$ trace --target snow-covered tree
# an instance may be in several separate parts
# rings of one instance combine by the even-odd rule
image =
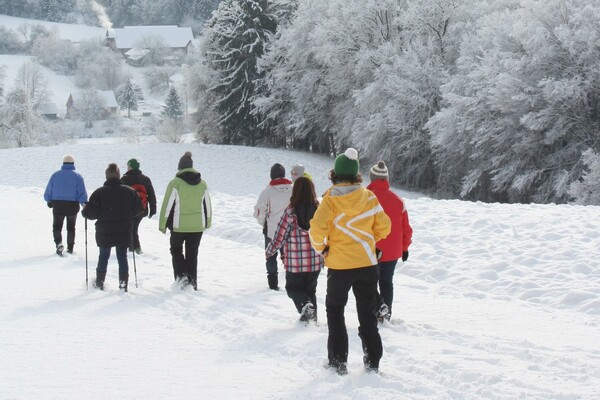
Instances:
[[[104,105],[103,100],[95,89],[89,88],[82,91],[77,102],[74,106],[74,112],[76,117],[83,121],[86,129],[92,128],[98,117],[98,112]]]
[[[264,134],[259,127],[260,119],[253,112],[252,97],[258,94],[257,83],[264,75],[257,69],[257,61],[262,55],[269,37],[276,29],[276,20],[271,11],[271,2],[267,0],[224,0],[214,13],[205,30],[205,45],[204,50],[209,67],[218,72],[219,82],[213,89],[217,98],[215,108],[220,116],[220,122],[224,132],[223,143],[256,144]]]
[[[534,0],[523,0],[521,6],[488,14],[478,21],[476,33],[462,43],[457,73],[443,88],[445,106],[429,123],[440,173],[440,184],[446,184],[449,192],[469,198],[491,201],[531,202],[568,201],[568,185],[581,177],[583,165],[579,161],[584,149],[600,150],[600,140],[598,136],[600,93],[600,49],[596,44],[600,36],[600,5],[581,0],[568,1],[553,0],[542,3]]]
[[[181,100],[176,90],[173,86],[169,91],[169,92],[165,100],[165,104],[163,108],[162,113],[163,117],[173,120],[181,120],[183,115],[183,109]]]
[[[116,92],[116,99],[121,109],[127,109],[127,117],[130,118],[130,110],[138,111],[138,101],[143,100],[143,94],[140,86],[136,84],[130,79],[128,79],[127,82],[119,87]]]
[[[579,180],[572,183],[569,188],[569,195],[573,197],[576,203],[580,204],[600,206],[600,155],[591,149],[589,149],[582,153],[582,161],[586,167],[583,171],[582,176]]]

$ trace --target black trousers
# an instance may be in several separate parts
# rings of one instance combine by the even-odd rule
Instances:
[[[349,290],[352,288],[355,297],[359,323],[359,337],[361,338],[363,350],[371,367],[378,368],[383,351],[381,338],[378,331],[377,319],[373,312],[377,301],[377,286],[379,274],[378,265],[368,267],[346,270],[340,270],[328,269],[327,280],[326,309],[329,333],[327,346],[329,362],[333,364],[347,362],[348,352],[348,337],[344,314],[344,310],[347,303]]]
[[[292,299],[298,312],[301,313],[303,306],[310,301],[313,305],[316,311],[317,307],[316,296],[316,291],[320,269],[319,271],[311,272],[292,273],[286,271],[286,283],[285,287],[288,297]]]
[[[140,248],[140,244],[138,232],[139,227],[140,223],[144,217],[144,215],[140,215],[140,216],[135,217],[133,221],[133,249]]]
[[[73,250],[75,240],[75,236],[76,222],[77,214],[71,215],[64,215],[53,213],[53,236],[55,244],[57,245],[62,242],[62,231],[65,217],[67,221],[67,250]]]
[[[170,241],[170,250],[172,257],[172,261],[175,281],[185,276],[191,281],[197,281],[197,261],[198,251],[202,235],[202,232],[192,233],[185,233],[171,232]],[[184,253],[184,247],[185,249],[185,256]]]

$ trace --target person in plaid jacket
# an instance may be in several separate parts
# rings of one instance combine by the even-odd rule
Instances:
[[[311,180],[305,177],[299,177],[294,183],[289,206],[285,209],[281,218],[278,223],[273,239],[265,250],[266,259],[272,256],[282,247],[284,248],[283,255],[283,261],[286,272],[286,292],[293,301],[300,315],[300,321],[307,323],[317,320],[316,289],[320,272],[323,267],[323,257],[312,248],[308,234],[309,224],[319,204],[316,197],[314,185]]]

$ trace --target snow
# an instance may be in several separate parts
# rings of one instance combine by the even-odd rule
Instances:
[[[298,314],[284,290],[277,292],[267,289],[261,228],[252,217],[252,207],[268,179],[270,165],[278,161],[288,169],[300,162],[313,177],[319,194],[329,186],[326,178],[333,161],[326,157],[281,150],[195,144],[134,144],[105,140],[72,142],[61,146],[0,150],[3,171],[0,177],[0,215],[4,228],[0,232],[0,383],[2,399],[125,399],[201,398],[234,399],[597,399],[600,392],[600,227],[599,208],[567,205],[504,205],[433,199],[397,190],[406,201],[414,232],[409,260],[396,269],[393,320],[380,326],[384,349],[380,376],[364,372],[353,295],[345,309],[350,345],[348,376],[340,377],[322,367],[326,362],[325,272],[321,274],[317,293],[319,325],[306,327],[298,323]],[[116,256],[110,258],[105,292],[86,287],[85,221],[78,217],[75,253],[61,259],[52,252],[51,213],[42,198],[47,179],[60,166],[63,154],[73,154],[90,193],[102,184],[107,163],[116,161],[124,172],[127,159],[140,156],[142,171],[152,178],[160,203],[168,182],[174,175],[180,155],[190,150],[196,167],[207,181],[213,200],[213,227],[203,236],[199,257],[199,292],[174,287],[168,237],[159,233],[156,218],[144,220],[139,228],[144,254],[136,256],[137,288],[130,254],[130,292],[118,292]],[[93,279],[97,256],[93,223],[89,223],[87,252],[89,280]]]
[[[2,25],[9,29],[16,31],[21,25],[26,24],[34,25],[37,24],[42,25],[50,30],[56,29],[61,37],[75,43],[90,39],[104,38],[107,30],[104,28],[78,24],[73,24],[61,23],[39,20],[29,19],[0,14],[0,25]]]

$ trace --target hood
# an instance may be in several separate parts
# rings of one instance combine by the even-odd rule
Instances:
[[[377,179],[369,184],[366,189],[372,190],[376,190],[389,189],[390,185],[388,180],[381,179]]]
[[[364,212],[368,202],[374,195],[360,184],[351,184],[342,183],[333,186],[329,191],[329,195],[331,200],[337,209],[342,211],[347,215],[351,216],[358,215]]]
[[[292,182],[289,180],[285,178],[277,178],[279,179],[272,180],[270,181],[269,186],[280,192],[284,192],[291,191],[292,187]]]
[[[198,185],[201,181],[201,175],[199,172],[192,168],[187,168],[180,170],[175,176],[183,180],[187,183],[191,185]]]

